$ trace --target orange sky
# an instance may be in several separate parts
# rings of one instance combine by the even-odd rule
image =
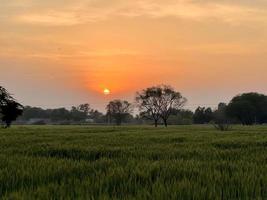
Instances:
[[[72,106],[80,103],[89,102],[92,106],[102,110],[109,99],[122,98],[132,101],[136,91],[145,87],[157,84],[170,84],[185,95],[189,100],[187,108],[193,108],[197,105],[214,105],[221,101],[228,101],[234,95],[242,92],[255,91],[267,93],[267,81],[266,77],[267,67],[267,2],[260,0],[249,1],[245,0],[230,1],[208,0],[134,0],[79,0],[75,1],[67,0],[48,1],[36,0],[2,0],[0,10],[0,83],[12,92],[23,104],[47,107]],[[111,89],[111,95],[103,95],[104,88]]]

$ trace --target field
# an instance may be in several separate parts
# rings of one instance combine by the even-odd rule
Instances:
[[[267,127],[263,126],[246,127],[236,126],[232,131],[226,132],[215,131],[212,126],[176,126],[167,128],[139,127],[101,127],[79,126],[27,126],[23,127],[14,127],[8,130],[0,129],[0,199],[135,199],[255,199],[267,199]]]

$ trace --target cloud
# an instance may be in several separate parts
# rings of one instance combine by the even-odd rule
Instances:
[[[35,24],[51,26],[69,26],[78,24],[82,23],[81,19],[73,12],[63,12],[49,11],[51,12],[47,12],[42,15],[35,13],[27,14],[23,14],[16,17],[16,21],[17,20],[20,22],[31,24]]]
[[[32,7],[26,12],[19,11],[18,13],[13,15],[13,19],[18,22],[30,24],[52,26],[70,26],[111,19],[114,17],[120,17],[131,18],[136,17],[159,18],[171,17],[189,20],[201,21],[202,20],[218,20],[229,23],[235,24],[253,21],[259,21],[263,22],[267,20],[267,13],[266,9],[255,6],[250,6],[246,4],[236,3],[213,1],[168,0],[164,1],[154,0],[139,0],[133,1],[111,0],[107,1],[99,0],[91,0],[71,1],[66,1],[66,3],[59,1],[53,4],[54,1],[48,0],[45,4],[38,1],[40,3],[32,3]],[[28,1],[28,6],[30,5],[30,1]]]
[[[171,4],[161,4],[157,3],[153,4],[150,4],[143,2],[144,4],[143,8],[145,8],[143,14],[149,16],[158,18],[163,17],[175,17],[179,18],[196,20],[211,19],[215,19],[224,21],[228,22],[233,21],[241,21],[251,19],[256,16],[253,14],[261,14],[258,9],[254,9],[240,5],[225,4],[215,3],[194,3],[187,1],[181,1]]]

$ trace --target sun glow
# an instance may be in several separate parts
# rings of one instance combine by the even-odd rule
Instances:
[[[106,90],[105,88],[103,92],[104,94],[105,95],[109,95],[110,94],[110,90],[106,88]]]

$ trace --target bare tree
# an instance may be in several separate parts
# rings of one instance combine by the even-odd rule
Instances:
[[[140,92],[137,93],[136,98],[136,102],[142,115],[143,116],[149,119],[155,120],[154,121],[155,127],[159,126],[158,125],[159,120],[162,119],[166,128],[168,124],[167,121],[170,115],[172,110],[175,109],[179,110],[183,107],[187,100],[178,92],[175,91],[172,87],[164,85],[160,85],[162,86],[156,86],[145,89]]]
[[[132,108],[131,104],[127,101],[119,100],[114,100],[110,102],[109,103],[106,107],[107,112],[107,116],[113,118],[115,121],[117,125],[121,125],[122,121],[129,115],[132,113]]]

